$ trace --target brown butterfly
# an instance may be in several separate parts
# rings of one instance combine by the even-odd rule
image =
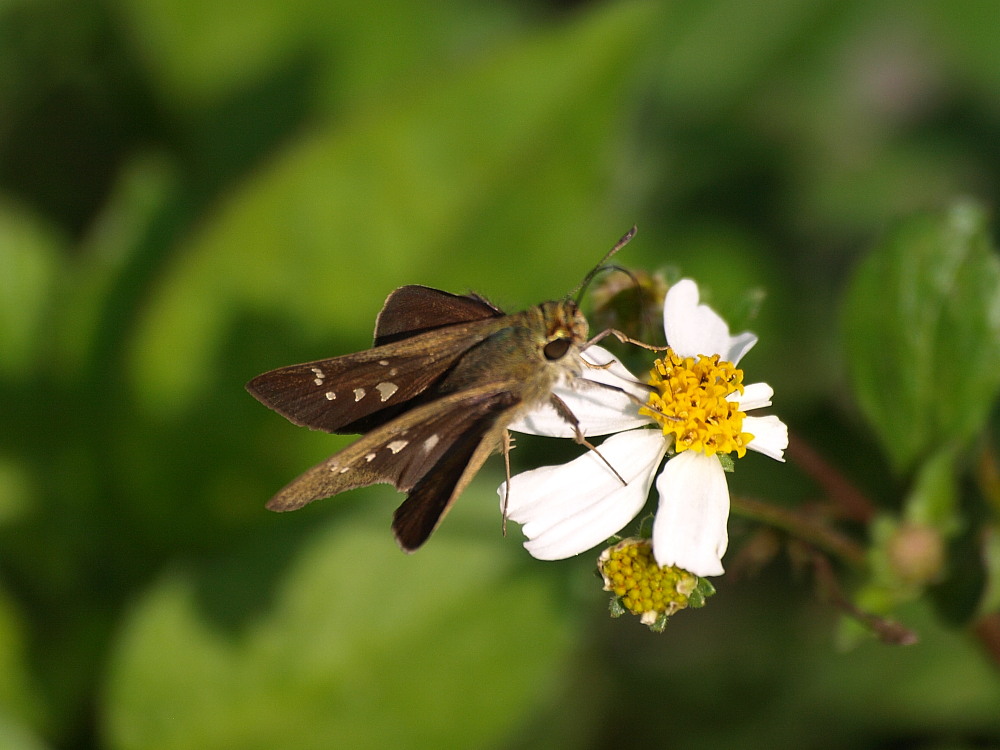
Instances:
[[[573,299],[546,302],[518,313],[507,314],[477,295],[459,295],[412,284],[391,292],[376,320],[373,348],[364,351],[276,369],[253,378],[245,387],[256,399],[296,424],[333,433],[362,435],[358,440],[292,481],[267,503],[269,510],[293,511],[313,501],[372,484],[387,483],[409,495],[394,513],[392,528],[399,545],[408,553],[422,546],[491,453],[506,445],[506,428],[515,418],[539,405],[550,403],[576,431],[578,441],[586,444],[570,409],[551,391],[556,384],[580,375],[584,366],[581,351],[609,333],[623,337],[618,331],[607,331],[588,341],[588,324]],[[602,260],[602,264],[634,236],[634,226]]]

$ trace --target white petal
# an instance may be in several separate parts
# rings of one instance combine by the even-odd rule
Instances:
[[[581,430],[585,436],[601,435],[633,429],[649,423],[652,419],[638,415],[638,404],[627,393],[644,403],[648,396],[648,391],[609,351],[593,345],[583,353],[584,360],[596,365],[613,364],[606,369],[585,367],[581,377],[568,380],[554,387],[553,391],[569,408],[579,421]],[[546,402],[517,417],[507,428],[522,433],[554,437],[576,437],[572,427],[549,403]]]
[[[541,468],[519,474],[511,478],[507,512],[510,519],[522,524],[522,531],[528,539],[524,546],[536,558],[550,560],[566,558],[590,549],[621,530],[645,505],[653,477],[665,452],[665,442],[660,431],[643,429],[617,434],[607,439],[598,449],[628,483],[624,486],[601,459],[591,451],[566,464]],[[501,485],[498,491],[503,502],[505,486]]]
[[[755,436],[747,445],[747,449],[755,451],[779,461],[784,461],[783,454],[788,444],[788,428],[778,417],[771,415],[760,417],[745,417],[742,430]]]
[[[744,394],[731,394],[727,399],[731,401],[735,401],[740,404],[740,410],[744,412],[759,408],[770,406],[773,395],[773,389],[765,383],[755,383],[744,386]]]
[[[743,356],[758,342],[758,337],[754,334],[750,332],[743,332],[729,338],[729,343],[727,348],[720,353],[722,361],[728,361],[737,366]]]
[[[674,565],[700,576],[720,575],[724,572],[721,559],[728,545],[727,523],[729,510],[729,494],[724,471],[717,457],[693,451],[684,451],[668,461],[657,479],[657,488],[660,498],[653,529],[653,546],[655,558],[660,565]]]
[[[681,357],[720,354],[723,360],[736,364],[757,343],[757,336],[746,331],[734,337],[730,335],[727,323],[708,306],[699,304],[699,295],[696,283],[689,279],[683,279],[669,288],[664,303],[664,329],[669,346]]]
[[[633,385],[636,381],[635,377],[608,349],[595,345],[583,351],[581,355],[584,360],[593,365],[597,365],[600,369],[585,368],[583,376],[592,379],[587,373],[593,372],[594,374],[607,373],[610,377],[605,381],[619,386],[618,380],[625,381],[625,385]]]

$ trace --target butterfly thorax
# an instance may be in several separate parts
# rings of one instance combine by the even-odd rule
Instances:
[[[441,387],[441,392],[457,391],[489,382],[513,384],[523,404],[535,404],[547,398],[552,386],[564,379],[579,374],[582,366],[579,354],[587,338],[588,324],[572,300],[554,301],[503,318],[504,325],[469,351],[448,375]]]

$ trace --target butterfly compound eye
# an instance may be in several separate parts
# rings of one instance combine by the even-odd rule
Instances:
[[[567,338],[556,338],[546,344],[543,348],[543,352],[546,359],[550,361],[561,359],[569,350],[571,341]]]

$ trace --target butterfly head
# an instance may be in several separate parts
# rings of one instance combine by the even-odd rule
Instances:
[[[572,351],[579,351],[580,346],[587,340],[589,328],[587,321],[573,300],[565,299],[557,302],[548,302],[541,305],[542,317],[545,322],[545,338],[542,344],[542,354],[547,361],[559,361]]]

